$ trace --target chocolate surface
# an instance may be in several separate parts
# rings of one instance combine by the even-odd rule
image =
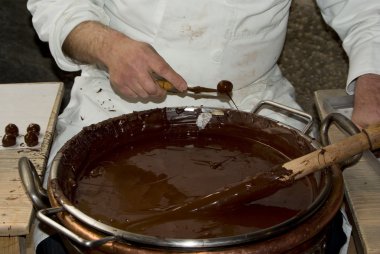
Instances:
[[[111,151],[93,164],[88,166],[86,173],[79,181],[74,198],[76,205],[83,211],[102,221],[123,229],[135,232],[164,237],[194,238],[217,237],[248,232],[255,228],[263,228],[273,226],[290,218],[311,204],[313,194],[308,181],[302,181],[267,198],[253,202],[245,202],[223,210],[214,210],[193,214],[183,213],[160,217],[156,220],[138,225],[134,222],[150,215],[159,214],[169,208],[177,206],[196,198],[209,194],[232,183],[243,181],[247,177],[257,174],[287,160],[282,154],[264,145],[254,141],[226,136],[201,135],[184,139],[173,139],[169,137],[157,135],[154,139],[149,137]],[[297,192],[297,198],[293,197]]]
[[[24,136],[24,140],[27,146],[30,147],[36,146],[38,143],[38,134],[37,134],[34,132],[29,132]]]
[[[2,143],[3,147],[7,147],[14,146],[16,143],[16,136],[15,136],[12,134],[5,134],[2,139]]]
[[[27,128],[27,132],[33,132],[37,134],[37,136],[39,135],[40,131],[40,127],[39,125],[35,123],[30,123],[32,124],[29,124]]]
[[[188,112],[179,108],[168,112],[163,109],[149,112],[138,113],[86,128],[81,135],[81,139],[73,139],[65,147],[76,147],[65,151],[62,166],[71,170],[62,171],[61,186],[66,194],[79,209],[100,221],[124,230],[162,237],[187,238],[208,238],[241,234],[273,226],[292,218],[307,208],[315,198],[316,180],[311,177],[307,178],[279,191],[267,198],[235,205],[227,209],[211,210],[190,215],[185,213],[170,217],[161,217],[157,220],[140,223],[145,218],[162,214],[167,210],[181,205],[196,198],[209,194],[262,172],[293,157],[297,157],[311,150],[310,145],[290,130],[282,128],[272,122],[241,112],[227,111],[221,116],[215,115],[204,130],[200,130],[193,124],[201,109]],[[81,154],[82,150],[87,150],[85,154]]]
[[[233,85],[232,82],[225,80],[220,81],[217,85],[217,91],[220,93],[227,93],[227,94],[231,93],[233,89]]]
[[[17,126],[18,125],[12,124],[14,123],[9,123],[5,128],[5,134],[7,134],[12,135],[17,137],[19,134],[19,130]]]

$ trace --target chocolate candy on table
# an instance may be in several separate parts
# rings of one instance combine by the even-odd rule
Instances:
[[[2,139],[2,143],[3,147],[7,147],[14,146],[16,143],[16,136],[11,134],[5,134]]]
[[[40,132],[40,127],[39,125],[35,123],[32,123],[28,125],[27,129],[27,133],[32,132],[36,133],[38,136]]]
[[[12,124],[14,123],[9,123],[5,128],[5,134],[13,135],[13,136],[17,137],[19,134],[19,130],[17,126],[18,125]]]
[[[38,137],[37,133],[33,132],[29,132],[24,136],[24,140],[27,146],[30,147],[36,146],[38,143]]]

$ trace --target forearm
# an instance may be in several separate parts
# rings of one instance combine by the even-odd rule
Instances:
[[[62,48],[64,53],[69,57],[82,64],[94,64],[107,69],[107,56],[112,54],[112,42],[119,40],[126,40],[126,37],[117,31],[95,21],[87,21],[80,24],[71,31],[64,41]]]
[[[380,75],[372,74],[368,74],[361,76],[357,79],[354,98],[354,109],[352,119],[358,126],[364,128],[371,124],[380,123]]]
[[[62,52],[62,44],[70,32],[81,23],[91,20],[105,24],[109,24],[109,18],[102,7],[102,0],[83,0],[79,1],[75,0],[28,0],[27,5],[28,9],[33,17],[32,19],[33,25],[38,35],[41,40],[49,43],[49,48],[53,57],[60,68],[66,71],[78,71],[82,67]]]
[[[66,38],[63,44],[63,50],[67,56],[83,64],[93,64],[104,69],[109,73],[111,85],[120,96],[131,97],[141,97],[145,98],[151,96],[155,97],[164,95],[164,91],[158,87],[152,78],[152,74],[154,73],[165,78],[174,84],[180,90],[186,89],[186,83],[181,76],[176,73],[154,49],[152,46],[144,42],[134,40],[123,34],[98,22],[87,21],[80,24],[72,30]]]
[[[376,0],[356,1],[358,0],[316,0],[321,10],[325,21],[335,30],[342,40],[344,48],[349,58],[349,68],[346,91],[350,94],[354,94],[354,109],[352,119],[357,125],[363,128],[371,124],[380,122],[380,22],[380,18],[378,14],[380,10],[380,1]]]

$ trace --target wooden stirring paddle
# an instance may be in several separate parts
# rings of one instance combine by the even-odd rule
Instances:
[[[202,213],[200,212],[216,211],[216,209],[224,209],[235,205],[253,201],[271,195],[280,189],[291,185],[294,181],[314,172],[325,168],[334,164],[342,162],[359,153],[369,149],[374,150],[380,148],[380,124],[362,130],[361,133],[348,137],[336,143],[329,145],[298,158],[277,166],[266,172],[258,174],[243,181],[203,197],[195,199],[157,215],[142,219],[131,223],[128,229],[133,230],[144,228],[148,226],[182,217],[195,212]]]

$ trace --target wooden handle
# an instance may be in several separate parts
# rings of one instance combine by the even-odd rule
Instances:
[[[156,80],[156,82],[160,87],[166,91],[173,92],[178,92],[176,88],[173,85],[173,84],[166,80],[160,79],[158,80]]]
[[[359,153],[369,149],[374,150],[380,148],[380,124],[379,124],[368,127],[367,129],[363,129],[361,133],[348,137],[336,143],[332,144],[308,154],[283,164],[282,167],[294,172],[290,175],[285,177],[286,178],[294,177],[298,179],[316,171],[332,165],[333,164],[342,162]]]

